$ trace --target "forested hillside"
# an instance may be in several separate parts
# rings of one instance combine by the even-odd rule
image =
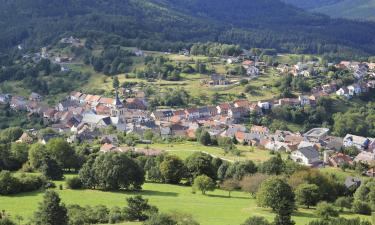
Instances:
[[[343,0],[302,0],[304,1],[298,0],[281,0],[284,2],[289,4],[294,5],[300,8],[309,10],[326,6],[333,5],[333,4],[341,2]]]
[[[187,43],[202,41],[215,41],[240,44],[244,47],[253,47],[274,48],[280,51],[286,51],[300,53],[321,53],[334,52],[347,55],[358,54],[375,54],[375,23],[364,23],[341,20],[333,20],[325,16],[311,14],[292,6],[287,5],[277,0],[255,0],[251,1],[239,0],[228,1],[220,0],[207,0],[203,1],[193,0],[110,0],[106,1],[90,0],[0,0],[0,14],[2,19],[0,26],[2,33],[0,37],[0,47],[3,51],[12,46],[23,43],[29,48],[38,47],[49,44],[64,35],[72,34],[83,37],[100,38],[104,43],[111,44],[121,43],[154,50],[171,49],[177,49]]]
[[[364,20],[375,21],[375,0],[306,0],[302,1],[298,0],[282,0],[287,3],[298,7],[304,9],[328,15],[335,18],[343,18],[359,20]]]

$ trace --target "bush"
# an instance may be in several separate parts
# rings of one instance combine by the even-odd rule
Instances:
[[[0,174],[0,194],[2,195],[6,195],[19,193],[21,189],[21,185],[20,181],[16,178],[8,171],[1,171]]]
[[[340,207],[340,210],[343,211],[344,209],[345,208],[350,209],[352,206],[353,198],[351,197],[340,197],[336,199],[335,204],[338,207]]]
[[[39,189],[45,185],[46,183],[45,179],[41,176],[31,175],[22,174],[18,177],[16,177],[11,173],[8,171],[1,171],[0,174],[0,195],[4,195],[15,194],[22,192],[23,192],[33,191]]]
[[[241,224],[243,225],[271,225],[271,223],[267,221],[264,217],[263,217],[254,216],[249,218],[243,223]]]
[[[33,175],[29,175],[23,174],[18,177],[18,178],[21,184],[21,192],[25,192],[37,190],[41,188],[42,187],[44,187],[47,181],[46,180],[43,176]]]
[[[120,208],[119,207],[115,207],[111,209],[109,213],[109,223],[114,224],[114,223],[118,223],[124,220],[124,217]]]
[[[371,208],[369,204],[364,202],[359,201],[355,201],[352,206],[352,209],[354,213],[356,213],[364,215],[371,215]]]
[[[83,186],[82,182],[79,177],[75,177],[67,179],[66,184],[69,189],[81,189]]]
[[[339,216],[339,212],[330,204],[326,202],[321,202],[317,204],[316,211],[317,216],[321,218],[326,220],[332,217],[337,217]]]

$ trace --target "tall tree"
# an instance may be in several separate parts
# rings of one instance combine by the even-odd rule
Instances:
[[[68,225],[68,221],[67,210],[65,206],[61,201],[61,200],[59,196],[56,192],[49,190],[47,190],[44,195],[43,200],[39,205],[38,209],[35,213],[34,218],[34,223],[37,225]]]
[[[257,194],[257,202],[259,206],[264,207],[270,207],[277,214],[275,218],[274,225],[294,225],[294,223],[291,219],[291,215],[295,208],[295,197],[294,193],[289,185],[281,178],[275,177],[271,177],[262,183],[260,188]]]
[[[176,156],[167,156],[164,160],[160,165],[159,168],[162,176],[165,182],[174,184],[178,184],[181,180],[186,174],[186,168],[182,160]]]
[[[305,183],[298,186],[295,192],[296,194],[296,199],[299,204],[304,205],[308,208],[311,206],[315,205],[319,200],[319,188],[318,186],[314,184],[309,184]]]

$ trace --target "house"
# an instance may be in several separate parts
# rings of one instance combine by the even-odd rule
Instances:
[[[271,103],[269,102],[263,102],[259,101],[258,103],[258,107],[262,109],[267,110],[271,109]]]
[[[27,102],[23,97],[19,96],[13,96],[10,103],[10,107],[15,110],[26,110]]]
[[[324,141],[324,146],[327,150],[328,149],[336,151],[340,151],[342,149],[343,145],[343,138],[339,137],[332,136],[328,136]]]
[[[312,147],[307,147],[309,148],[303,148],[292,152],[290,157],[291,157],[292,160],[300,164],[307,166],[315,166],[319,164],[321,162],[319,158],[319,153],[316,149]]]
[[[222,85],[226,85],[230,84],[230,81],[225,78],[225,76],[217,74],[213,74],[212,76],[211,74],[211,80],[209,82],[210,85],[213,86]]]
[[[358,95],[362,92],[362,89],[360,85],[358,84],[352,84],[354,85],[350,85],[347,87],[349,96],[353,96]]]
[[[260,72],[260,71],[257,67],[253,66],[249,66],[246,70],[246,72],[247,76],[254,77],[255,77],[259,76]]]
[[[198,109],[196,108],[189,108],[185,110],[185,113],[186,119],[191,120],[199,119],[200,118],[200,114]]]
[[[344,87],[340,88],[340,89],[336,91],[336,95],[341,96],[348,98],[350,97],[348,88],[347,87]]]
[[[214,117],[218,114],[218,111],[216,107],[214,106],[209,106],[207,107],[209,114],[209,116]]]
[[[100,143],[105,144],[105,143],[110,144],[117,145],[118,143],[118,139],[116,135],[105,135],[100,138]]]
[[[292,106],[296,106],[300,105],[300,100],[297,98],[283,98],[278,100],[278,105],[282,106],[287,105]]]
[[[242,66],[246,69],[250,67],[255,65],[255,62],[251,60],[245,60],[242,64]]]
[[[252,146],[259,146],[260,142],[263,137],[263,136],[258,134],[248,133],[240,130],[236,132],[235,135],[236,138],[240,143],[245,144]]]
[[[9,103],[11,99],[11,95],[9,94],[0,94],[0,104],[5,104]]]
[[[275,141],[269,141],[265,146],[264,145],[265,149],[272,151],[284,151],[289,152],[290,150],[287,144],[283,142]]]
[[[250,130],[250,134],[251,133],[262,135],[268,135],[270,131],[269,130],[268,128],[263,126],[259,126],[253,125]]]
[[[65,111],[69,111],[67,110],[72,107],[77,107],[79,106],[77,102],[75,101],[71,101],[73,100],[66,99],[66,100],[59,102],[55,108],[56,110],[61,112]]]
[[[145,101],[139,98],[127,98],[125,103],[125,107],[129,109],[147,110],[147,106]]]
[[[371,168],[370,169],[366,171],[365,175],[369,177],[373,177],[374,179],[375,175],[375,167]]]
[[[342,153],[338,153],[331,155],[328,159],[328,164],[333,167],[339,167],[345,164],[353,164],[353,160],[349,156]]]
[[[53,108],[50,108],[46,109],[43,113],[43,117],[48,120],[54,120],[54,117],[56,113],[56,110]]]
[[[353,146],[357,148],[357,149],[364,150],[368,149],[370,142],[370,141],[368,138],[360,136],[349,134],[348,134],[344,137],[343,142],[343,146],[345,147],[349,147]]]
[[[250,104],[250,102],[248,100],[244,99],[241,99],[237,100],[233,102],[233,106],[237,108],[238,107],[240,107],[249,108]]]
[[[51,139],[59,137],[58,136],[58,135],[54,133],[49,133],[51,134],[44,134],[39,138],[39,142],[44,145]]]
[[[362,151],[354,158],[354,162],[360,162],[365,163],[369,165],[375,160],[375,153],[372,152]]]
[[[306,138],[310,141],[314,142],[318,142],[325,139],[327,136],[329,132],[329,129],[327,128],[314,128],[310,130],[303,135]]]
[[[80,92],[78,92],[74,91],[70,93],[70,100],[77,101],[79,101],[81,96],[84,95]]]
[[[353,76],[357,79],[359,80],[364,78],[367,74],[368,70],[368,68],[366,64],[359,64],[357,68],[355,70]]]
[[[375,88],[375,80],[371,80],[367,82],[367,87],[373,89]]]
[[[227,115],[229,110],[232,106],[228,103],[223,103],[221,104],[216,107],[217,109],[217,114],[222,115]]]
[[[303,106],[308,105],[310,105],[310,101],[309,96],[301,95],[298,97],[299,103],[299,104]]]
[[[152,112],[151,115],[152,118],[157,121],[160,121],[164,120],[169,121],[170,119],[173,115],[173,111],[171,110],[159,110]]]
[[[42,96],[37,93],[33,92],[32,92],[29,97],[29,100],[32,101],[39,101],[37,102],[42,101]]]
[[[105,106],[108,107],[112,107],[114,102],[114,99],[112,98],[101,97],[98,102],[98,106],[100,104]]]
[[[105,143],[100,147],[100,152],[102,153],[106,153],[116,151],[117,148],[113,144]]]
[[[242,107],[233,107],[228,110],[228,117],[232,118],[233,120],[238,121],[242,119],[242,118],[246,116],[248,111],[247,112],[246,108]]]
[[[355,191],[361,184],[361,180],[360,178],[348,176],[349,177],[346,177],[344,184],[347,189],[350,190]]]
[[[29,134],[26,132],[24,132],[21,136],[16,142],[18,143],[22,143],[31,144],[34,142],[34,138]]]
[[[203,118],[210,117],[211,115],[211,113],[208,107],[206,106],[204,107],[202,107],[198,108],[199,114],[199,118]]]
[[[109,116],[111,114],[111,110],[108,106],[100,104],[98,104],[95,109],[96,114],[99,115],[105,115]]]

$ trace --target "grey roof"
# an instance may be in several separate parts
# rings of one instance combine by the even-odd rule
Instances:
[[[113,105],[117,108],[121,108],[125,106],[124,105],[120,99],[118,93],[117,89],[116,91],[115,98]]]
[[[319,153],[315,148],[311,147],[305,147],[297,150],[300,152],[302,153],[300,154],[303,154],[306,158],[310,159],[319,157]]]
[[[355,177],[348,176],[347,178],[346,176],[346,179],[344,185],[345,183],[346,188],[350,188],[354,186],[354,187],[358,188],[361,184],[361,180],[359,178]]]

